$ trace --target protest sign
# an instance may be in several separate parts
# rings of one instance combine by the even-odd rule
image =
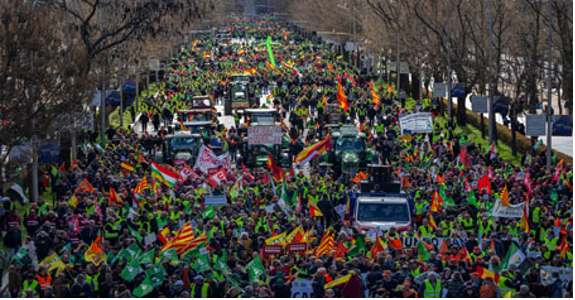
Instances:
[[[229,152],[218,156],[210,149],[203,145],[198,152],[198,156],[194,165],[194,169],[198,168],[201,172],[205,173],[208,169],[212,168],[216,168],[223,167],[227,170],[231,170],[230,163],[230,157]]]

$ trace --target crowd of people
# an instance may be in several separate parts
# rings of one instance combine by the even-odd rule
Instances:
[[[5,251],[1,268],[7,275],[4,292],[11,297],[303,297],[407,297],[482,297],[572,297],[572,215],[572,165],[554,157],[554,168],[546,169],[544,154],[534,151],[524,154],[519,165],[501,159],[494,146],[487,150],[438,120],[444,114],[435,102],[427,100],[409,107],[397,101],[398,92],[392,84],[373,83],[367,71],[352,67],[324,41],[306,39],[283,20],[270,18],[231,20],[218,30],[241,42],[237,43],[204,34],[171,60],[156,95],[143,98],[133,117],[144,111],[143,118],[153,122],[154,130],[130,128],[109,129],[106,147],[97,146],[96,136],[87,136],[73,163],[53,166],[46,184],[55,197],[24,205],[9,197],[2,197],[2,234]],[[412,223],[406,228],[359,230],[347,208],[343,213],[335,208],[348,206],[350,195],[361,191],[355,174],[320,171],[315,163],[308,169],[291,166],[275,176],[276,171],[265,167],[250,168],[237,163],[222,169],[226,179],[214,184],[210,174],[193,169],[195,176],[182,176],[183,165],[156,165],[153,154],[168,131],[172,117],[192,96],[211,95],[220,102],[231,74],[250,73],[255,87],[254,96],[272,94],[262,106],[279,110],[291,142],[292,157],[322,139],[325,106],[337,104],[345,114],[344,123],[356,125],[365,135],[366,147],[375,153],[376,162],[393,167],[393,178],[413,202]],[[432,134],[401,135],[398,117],[417,112],[432,112],[436,120]],[[233,142],[245,126],[235,114],[236,123],[215,136],[224,149],[235,151]],[[205,205],[206,198],[224,195],[228,203],[221,206]],[[502,216],[500,206],[511,208],[521,206],[521,216]],[[277,44],[266,52],[264,42],[269,36]],[[179,175],[173,182],[164,178],[167,171]],[[280,245],[280,253],[270,253],[268,245]],[[305,245],[303,251],[289,251],[293,244]],[[346,96],[347,104],[342,101],[338,85]]]

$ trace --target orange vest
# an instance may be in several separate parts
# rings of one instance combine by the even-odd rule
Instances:
[[[494,298],[496,295],[496,287],[497,286],[489,284],[491,285],[482,285],[480,289],[480,297],[483,298]]]
[[[326,273],[325,276],[326,282],[329,283],[332,281],[333,281],[333,280],[330,275]]]
[[[51,285],[52,278],[50,274],[46,274],[48,275],[44,278],[40,275],[36,275],[37,278],[39,283],[42,290],[44,290],[46,287]]]

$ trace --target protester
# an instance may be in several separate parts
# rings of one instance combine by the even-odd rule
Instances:
[[[2,206],[7,212],[2,218],[3,241],[9,255],[8,293],[12,297],[30,296],[59,297],[242,297],[406,297],[551,297],[571,295],[572,279],[565,271],[572,267],[572,165],[553,156],[554,168],[542,168],[547,157],[532,151],[518,165],[501,158],[493,146],[489,149],[468,139],[459,128],[446,128],[441,109],[430,100],[401,107],[395,86],[373,81],[375,77],[354,70],[328,43],[309,40],[276,18],[262,20],[235,19],[216,29],[230,34],[238,43],[221,40],[212,45],[212,36],[203,35],[170,60],[156,95],[145,97],[137,109],[141,126],[111,130],[104,149],[88,140],[78,147],[77,161],[54,165],[50,177],[54,197],[32,206],[19,204],[11,197]],[[182,127],[171,121],[193,96],[214,94],[214,100],[227,97],[223,94],[232,74],[248,74],[263,100],[259,107],[276,108],[282,117],[285,153],[291,155],[290,162],[306,148],[327,138],[327,125],[355,125],[365,138],[365,155],[357,153],[361,160],[390,166],[390,176],[413,203],[413,219],[409,226],[384,230],[358,228],[347,202],[361,191],[361,180],[355,180],[359,172],[345,172],[321,163],[331,152],[303,164],[273,168],[281,161],[269,157],[263,166],[245,166],[240,156],[247,155],[242,143],[249,137],[249,128],[239,115],[232,115],[234,125],[202,135],[206,149],[233,153],[226,163],[215,163],[205,170],[191,162],[158,161],[161,153],[166,154],[168,132]],[[436,117],[430,134],[402,134],[398,117],[417,112],[433,112]],[[269,37],[280,44],[268,53],[257,49]],[[328,123],[333,108],[344,115],[337,123]],[[263,92],[274,82],[271,97]],[[147,132],[150,120],[155,132]],[[225,204],[213,202],[225,197]],[[279,63],[274,67],[270,55]],[[371,188],[377,193],[381,186]]]

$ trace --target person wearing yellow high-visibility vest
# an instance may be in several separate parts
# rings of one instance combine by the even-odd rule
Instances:
[[[208,283],[204,282],[204,278],[202,275],[198,275],[194,277],[195,282],[190,285],[191,290],[190,288],[191,293],[190,294],[192,298],[207,298],[212,297],[212,295],[210,287]]]
[[[419,295],[423,295],[424,298],[442,298],[443,295],[441,281],[437,278],[437,274],[434,272],[430,272],[429,274],[428,272],[428,277],[424,282],[424,283],[420,285],[419,291]]]

